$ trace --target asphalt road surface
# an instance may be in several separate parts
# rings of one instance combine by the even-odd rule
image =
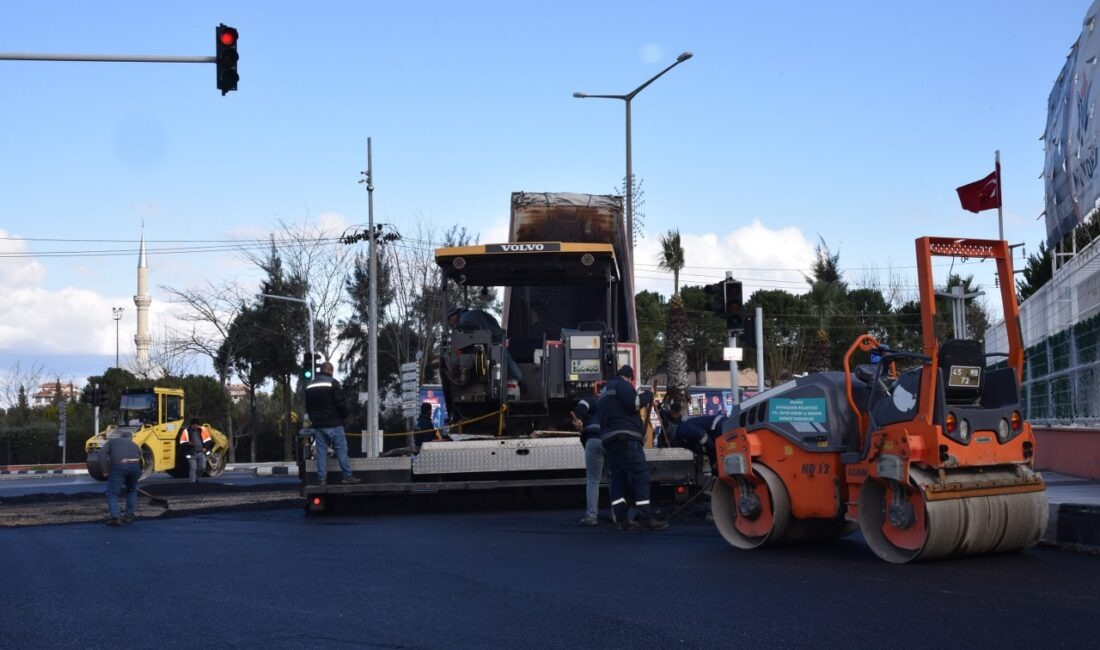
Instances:
[[[743,648],[826,647],[914,648],[1096,648],[1100,637],[1100,558],[1046,547],[1018,554],[895,566],[877,560],[857,537],[823,544],[750,552],[730,549],[709,524],[681,523],[662,533],[618,532],[606,524],[591,529],[575,526],[577,511],[428,513],[307,517],[299,510],[211,514],[142,521],[117,529],[98,523],[12,529],[0,532],[5,604],[0,610],[0,647],[97,648],[101,647],[428,648]]]

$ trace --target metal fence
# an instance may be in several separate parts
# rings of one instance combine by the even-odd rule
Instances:
[[[1022,396],[1027,418],[1036,424],[1094,426],[1100,425],[1100,298],[1100,240],[1093,242],[1059,268],[1052,279],[1020,305],[1020,322],[1026,349]],[[1002,352],[1007,349],[1003,321],[993,326],[986,334],[986,352]]]

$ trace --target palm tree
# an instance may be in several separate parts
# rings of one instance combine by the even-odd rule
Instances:
[[[678,230],[669,230],[660,240],[661,250],[658,260],[658,266],[661,270],[672,271],[674,278],[674,292],[669,302],[665,340],[666,354],[666,380],[668,397],[670,401],[682,399],[686,391],[687,383],[687,358],[685,346],[687,323],[686,309],[679,292],[679,273],[685,266],[685,253]]]
[[[660,238],[661,251],[658,260],[658,269],[665,271],[672,271],[674,278],[674,295],[679,293],[678,284],[679,274],[685,265],[685,253],[682,246],[680,233],[675,229],[669,231]]]

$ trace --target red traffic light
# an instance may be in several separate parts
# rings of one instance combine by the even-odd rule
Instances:
[[[227,29],[219,35],[219,39],[222,45],[227,46],[233,46],[236,42],[237,38],[237,34],[235,30]]]

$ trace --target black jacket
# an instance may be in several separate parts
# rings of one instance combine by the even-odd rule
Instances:
[[[434,423],[430,416],[420,415],[417,420],[415,427],[417,431],[414,438],[417,449],[425,442],[436,440],[436,432]]]
[[[641,440],[643,436],[643,424],[638,410],[652,402],[653,396],[650,391],[644,390],[640,393],[627,381],[621,377],[615,377],[606,384],[595,406],[595,418],[600,426],[600,437],[606,444],[611,440],[623,435]]]
[[[348,414],[343,391],[339,382],[329,375],[319,374],[307,385],[305,392],[306,409],[312,426],[322,428],[327,428],[343,426]]]

